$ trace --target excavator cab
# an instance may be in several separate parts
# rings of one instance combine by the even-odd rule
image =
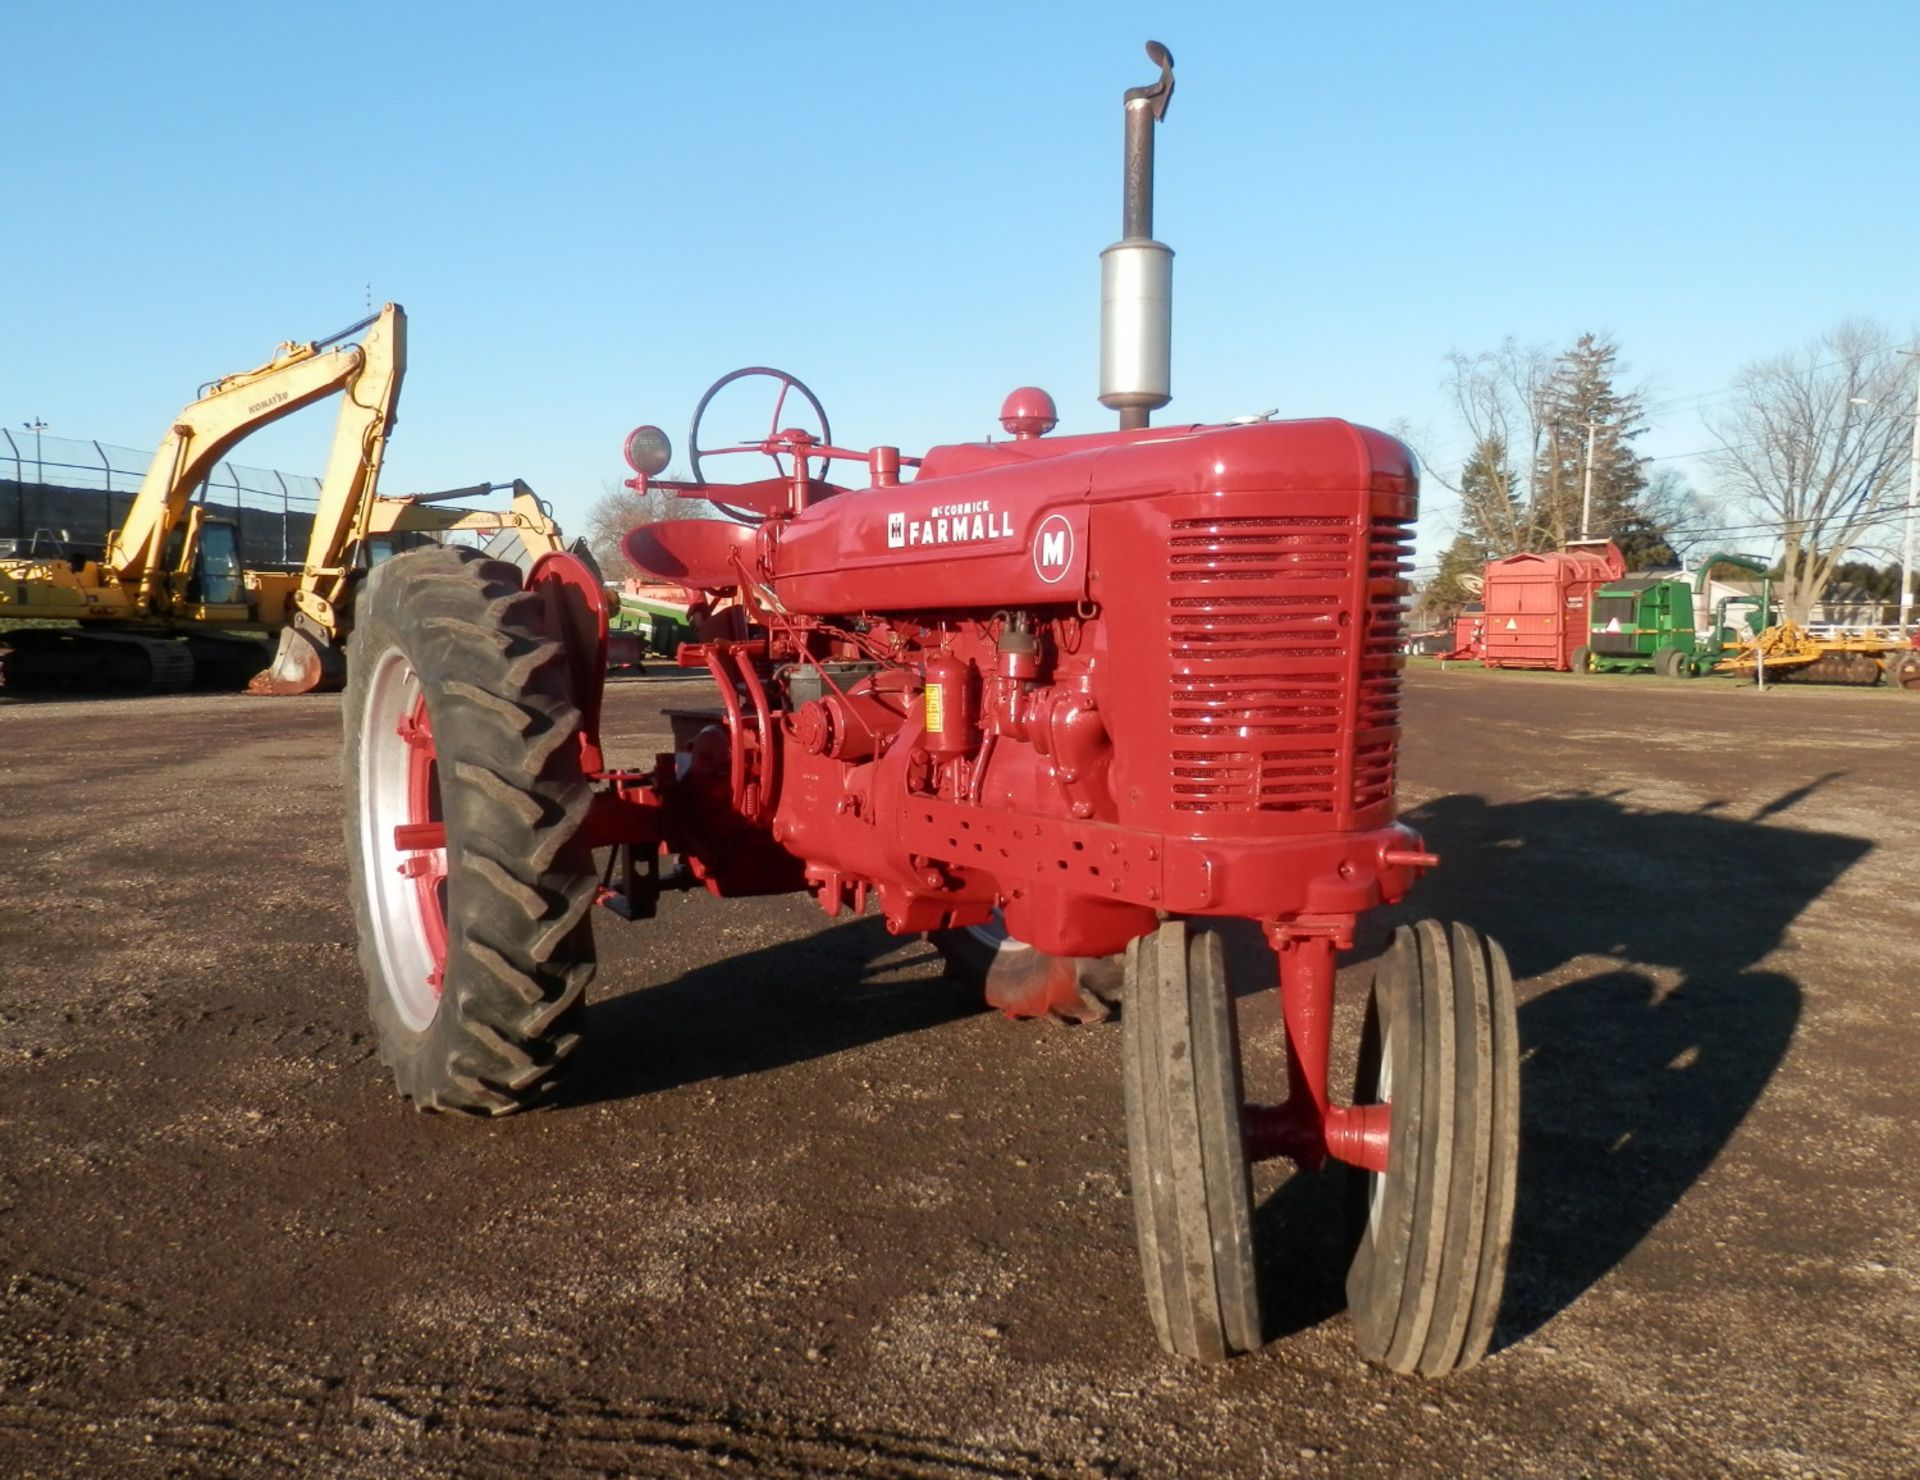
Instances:
[[[164,551],[164,566],[170,575],[171,603],[178,615],[199,619],[232,620],[248,615],[248,601],[240,555],[237,523],[231,520],[208,515],[198,504],[190,508],[184,521],[169,534]]]
[[[238,525],[230,521],[208,519],[201,529],[198,551],[185,590],[188,602],[214,606],[246,603],[246,598],[239,547]]]

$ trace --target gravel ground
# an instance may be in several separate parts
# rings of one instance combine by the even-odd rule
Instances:
[[[1920,1033],[1910,981],[1920,929],[1920,701],[1887,693],[1424,669],[1411,677],[1402,802],[1446,863],[1415,894],[1419,912],[1469,919],[1505,941],[1520,979],[1526,1123],[1514,1268],[1494,1355],[1476,1371],[1436,1385],[1374,1373],[1355,1358],[1342,1311],[1337,1176],[1260,1175],[1258,1223],[1270,1346],[1217,1370],[1162,1357],[1139,1295],[1121,1134],[1117,1027],[1014,1024],[975,1010],[921,942],[889,939],[874,919],[827,921],[806,902],[668,898],[654,923],[598,922],[602,969],[577,1072],[556,1108],[500,1123],[433,1120],[398,1102],[371,1048],[346,908],[337,780],[338,699],[210,696],[0,705],[0,888],[0,1473],[581,1476],[735,1469],[749,1474],[1916,1473],[1920,1311],[1912,1094]],[[699,699],[700,686],[641,679],[609,691],[614,758],[637,763],[666,741],[662,706]],[[1282,1062],[1262,946],[1234,938],[1252,1085],[1272,1095]],[[1341,976],[1346,1041],[1371,967],[1367,941]]]

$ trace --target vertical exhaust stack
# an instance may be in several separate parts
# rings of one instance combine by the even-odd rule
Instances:
[[[1099,401],[1119,413],[1121,429],[1146,428],[1152,411],[1170,402],[1171,304],[1172,248],[1153,239],[1154,128],[1164,119],[1174,88],[1172,55],[1163,44],[1149,40],[1146,53],[1162,70],[1157,82],[1125,92],[1125,176],[1122,239],[1101,253],[1102,303]]]

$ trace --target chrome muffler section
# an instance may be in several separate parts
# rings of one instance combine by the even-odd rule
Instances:
[[[1170,402],[1172,248],[1153,239],[1154,128],[1163,119],[1173,92],[1173,57],[1161,43],[1149,40],[1146,53],[1162,69],[1158,81],[1125,92],[1125,171],[1122,239],[1102,252],[1100,403],[1119,412],[1122,429],[1147,427],[1151,411]]]

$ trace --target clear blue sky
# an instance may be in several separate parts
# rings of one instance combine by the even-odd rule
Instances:
[[[989,434],[1002,393],[1021,382],[1050,388],[1070,430],[1110,425],[1095,396],[1098,251],[1119,234],[1120,92],[1153,77],[1141,44],[1162,38],[1177,57],[1178,92],[1159,140],[1158,235],[1177,250],[1173,419],[1214,419],[1262,409],[1430,425],[1436,461],[1459,454],[1440,390],[1446,351],[1612,331],[1631,371],[1671,399],[1718,391],[1745,361],[1794,347],[1849,315],[1906,329],[1920,319],[1920,4],[1657,4],[823,5],[173,4],[15,3],[1,21],[0,418],[45,417],[53,433],[149,447],[200,382],[259,362],[279,339],[317,337],[394,298],[411,314],[411,363],[385,483],[394,492],[522,476],[574,520],[622,469],[619,443],[635,421],[659,421],[679,440],[700,389],[737,364],[776,363],[813,384],[842,443],[922,445]],[[331,412],[253,438],[236,460],[316,472]],[[1675,454],[1709,444],[1692,400],[1664,416],[1642,450]],[[1424,556],[1448,530],[1447,497],[1431,483]]]

